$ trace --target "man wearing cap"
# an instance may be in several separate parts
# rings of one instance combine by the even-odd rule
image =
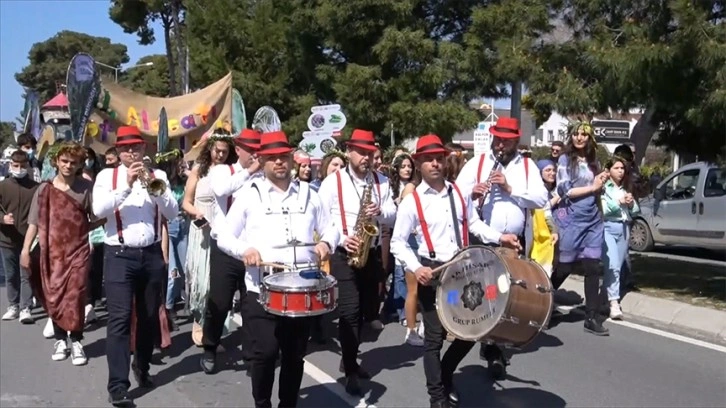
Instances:
[[[380,231],[381,224],[392,225],[395,218],[396,207],[392,199],[387,177],[373,169],[373,156],[377,149],[373,133],[369,131],[355,129],[346,145],[346,153],[350,162],[347,167],[325,178],[321,184],[319,194],[325,213],[330,215],[341,237],[331,258],[331,272],[338,282],[339,339],[342,349],[342,358],[340,370],[346,374],[346,392],[355,395],[361,394],[359,379],[371,377],[358,364],[356,359],[360,341],[360,331],[363,317],[377,315],[379,305],[378,298],[378,279],[382,269],[380,247],[380,236],[374,237],[366,265],[359,269],[352,268],[347,261],[349,254],[358,251],[360,241],[356,236],[355,225],[359,215],[371,217],[378,226]],[[365,208],[360,208],[363,191],[368,184],[372,187],[372,203]]]
[[[162,299],[162,288],[166,285],[167,271],[160,242],[162,237],[160,225],[162,218],[173,219],[178,214],[178,204],[168,188],[159,196],[150,195],[139,178],[146,172],[141,161],[147,146],[138,129],[132,126],[118,127],[115,147],[119,150],[119,167],[104,169],[98,174],[93,190],[92,209],[97,218],[107,218],[105,244],[105,262],[104,266],[108,316],[106,350],[109,373],[108,387],[109,401],[115,406],[132,406],[133,402],[128,392],[130,385],[129,379],[131,314],[134,303],[137,317],[134,375],[140,387],[147,388],[154,386],[148,372],[154,345],[154,333],[159,327],[158,312]],[[150,177],[162,180],[168,185],[167,175],[161,170],[149,170]]]
[[[519,122],[516,118],[500,117],[495,125],[491,126],[489,130],[493,137],[490,151],[480,155],[467,162],[457,178],[456,182],[464,193],[470,195],[473,201],[478,202],[481,219],[500,233],[517,235],[523,241],[528,210],[544,207],[547,201],[548,193],[537,170],[536,164],[530,159],[519,154],[517,150],[521,134]],[[496,380],[505,377],[508,362],[501,349],[495,345],[481,344],[480,357],[488,362],[491,374]],[[519,246],[524,247],[522,241]]]
[[[200,364],[206,375],[216,372],[216,354],[224,329],[224,325],[232,305],[235,291],[239,290],[241,300],[245,295],[245,266],[219,249],[217,231],[226,221],[225,216],[245,184],[256,177],[260,177],[260,166],[255,155],[260,143],[260,133],[251,129],[244,129],[234,140],[238,161],[232,165],[219,164],[209,170],[210,185],[216,201],[210,235],[210,262],[209,293],[203,326],[203,336],[202,341],[204,349]],[[246,359],[249,348],[250,335],[244,326],[242,330],[242,344]]]
[[[458,395],[453,387],[452,376],[458,365],[476,343],[458,339],[454,340],[442,359],[440,354],[446,334],[438,317],[436,306],[436,289],[430,285],[432,269],[450,260],[459,250],[468,246],[468,231],[484,242],[490,242],[516,248],[518,244],[516,235],[499,233],[484,223],[476,213],[470,197],[462,192],[457,185],[445,180],[445,165],[448,152],[437,135],[427,135],[419,138],[413,157],[423,179],[413,193],[406,196],[399,205],[396,221],[391,240],[391,251],[409,273],[414,273],[419,283],[418,298],[421,303],[424,326],[424,368],[431,407],[447,407],[458,403]],[[408,242],[411,230],[415,230],[419,248],[416,253]],[[452,216],[457,218],[456,224],[452,224]]]
[[[325,212],[316,193],[310,187],[308,183],[292,179],[293,149],[283,132],[270,132],[262,135],[260,148],[257,154],[263,168],[264,177],[255,179],[242,189],[245,200],[235,200],[226,218],[226,223],[218,229],[219,245],[222,251],[247,265],[245,279],[248,292],[242,301],[242,312],[244,323],[254,334],[251,357],[251,376],[253,397],[257,408],[270,407],[277,358],[280,353],[279,407],[296,407],[303,374],[304,360],[310,328],[310,318],[277,316],[267,312],[259,302],[262,271],[260,265],[261,261],[287,265],[304,265],[328,258],[330,251],[340,239],[337,228],[328,220],[329,214]],[[290,241],[313,242],[314,231],[319,231],[322,239],[313,247],[289,247]],[[316,274],[309,279],[319,279]]]

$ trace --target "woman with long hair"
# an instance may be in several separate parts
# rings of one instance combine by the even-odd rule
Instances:
[[[605,171],[601,172],[599,163],[596,156],[597,147],[592,126],[588,123],[580,123],[573,127],[566,145],[565,152],[559,159],[557,173],[557,193],[561,198],[555,217],[559,230],[559,262],[552,278],[553,285],[556,290],[573,271],[580,270],[585,277],[584,287],[585,291],[586,315],[584,330],[597,335],[609,335],[608,329],[603,327],[599,314],[600,309],[599,292],[599,275],[601,270],[599,264],[602,254],[604,228],[600,203],[600,194],[609,174]]]
[[[306,152],[302,150],[296,150],[293,156],[294,162],[293,174],[296,179],[302,181],[310,183],[312,180],[312,161],[310,155]]]
[[[310,183],[311,187],[316,191],[318,190],[323,180],[329,175],[340,169],[345,168],[347,164],[347,158],[343,152],[336,150],[332,150],[323,156],[318,172],[317,178]]]
[[[198,346],[202,346],[202,320],[206,306],[206,298],[208,290],[210,261],[209,256],[211,224],[214,216],[215,199],[208,176],[209,171],[212,166],[220,164],[231,165],[237,161],[232,135],[226,130],[218,127],[207,140],[205,147],[199,155],[187,179],[183,199],[182,209],[192,221],[188,239],[188,249],[186,259],[186,282],[187,306],[194,315],[192,334],[193,341]]]
[[[557,227],[553,218],[552,213],[559,202],[559,197],[556,193],[555,189],[556,185],[556,166],[554,162],[548,159],[543,159],[536,162],[544,185],[548,192],[548,201],[544,208],[532,210],[531,225],[532,238],[526,240],[532,243],[529,249],[530,258],[536,262],[551,276],[555,265],[556,253],[556,244],[559,237]]]
[[[180,295],[185,276],[185,267],[190,219],[188,214],[181,210],[176,218],[167,221],[168,247],[168,283],[165,304],[172,328],[176,330],[176,314],[174,307],[177,299]],[[171,193],[179,204],[179,208],[183,207],[183,200],[185,191],[186,177],[183,166],[184,162],[182,152],[177,150],[176,154],[165,156],[168,158],[159,163],[159,168],[167,174]]]
[[[466,151],[462,145],[453,143],[447,143],[445,147],[449,152],[447,158],[446,156],[445,175],[446,180],[452,183],[455,183],[456,179],[466,163],[467,164]]]
[[[619,303],[620,297],[620,273],[628,253],[630,223],[633,215],[639,212],[639,208],[634,196],[631,176],[629,172],[627,159],[615,156],[606,164],[606,168],[609,172],[609,180],[605,183],[601,201],[604,218],[604,244],[605,255],[603,259],[604,272],[603,287],[605,288],[610,306],[610,318],[614,320],[620,320],[623,316]]]

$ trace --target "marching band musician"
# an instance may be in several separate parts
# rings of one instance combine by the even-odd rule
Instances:
[[[247,266],[245,277],[248,293],[242,300],[242,312],[244,323],[254,335],[251,357],[251,377],[253,394],[256,408],[271,407],[271,397],[277,356],[281,354],[279,389],[280,407],[292,407],[296,406],[303,374],[304,362],[310,327],[310,317],[283,317],[274,315],[265,311],[259,301],[261,273],[259,266],[262,261],[291,265],[326,260],[340,238],[335,224],[330,223],[317,194],[306,182],[292,181],[293,149],[284,133],[280,131],[262,134],[260,149],[257,153],[264,173],[264,178],[257,178],[242,189],[245,200],[236,200],[227,215],[224,226],[218,225],[218,242],[221,250],[230,256],[243,261]],[[294,241],[313,243],[313,231],[321,231],[321,240],[313,247],[290,247],[290,243]]]
[[[358,379],[367,379],[371,376],[359,366],[356,359],[360,342],[360,332],[364,316],[377,316],[379,304],[378,291],[379,276],[382,272],[380,245],[380,236],[374,237],[370,245],[370,254],[365,265],[360,268],[354,268],[348,264],[348,255],[357,253],[361,244],[356,227],[359,216],[372,221],[380,229],[381,224],[392,225],[395,218],[396,208],[392,199],[387,176],[372,169],[373,156],[377,149],[373,132],[355,129],[346,144],[346,151],[349,161],[349,165],[326,178],[322,183],[318,192],[326,215],[330,213],[341,237],[331,257],[331,270],[338,283],[339,339],[342,350],[342,358],[340,370],[346,374],[346,391],[352,395],[362,395]],[[371,187],[371,202],[364,208],[360,208],[365,187]]]
[[[476,214],[470,197],[454,184],[445,180],[445,162],[448,152],[437,135],[427,135],[419,138],[413,157],[423,179],[413,193],[405,197],[400,203],[391,241],[391,251],[409,273],[414,273],[419,284],[418,293],[424,325],[424,368],[431,407],[443,408],[457,405],[459,399],[452,382],[453,374],[460,362],[474,345],[474,342],[455,339],[441,360],[440,353],[446,335],[436,311],[436,290],[430,284],[433,268],[451,259],[458,250],[468,246],[468,230],[484,242],[495,243],[519,249],[518,238],[513,234],[502,234],[485,224]],[[416,231],[415,235],[419,245],[418,254],[407,243],[412,230]],[[457,220],[455,225],[451,224],[455,215]]]
[[[108,386],[109,402],[116,406],[133,406],[133,401],[128,392],[129,386],[131,312],[135,301],[137,318],[134,375],[139,386],[143,388],[154,387],[148,371],[154,346],[154,334],[159,326],[159,312],[162,291],[167,281],[167,270],[162,252],[160,226],[162,218],[173,219],[178,214],[178,205],[169,188],[166,174],[162,171],[146,169],[141,161],[147,146],[137,127],[131,126],[120,126],[117,131],[116,147],[119,154],[120,163],[119,167],[105,169],[98,174],[92,193],[92,208],[97,218],[106,218],[105,257],[104,267],[108,315],[106,349],[109,374]],[[165,191],[157,196],[146,190],[146,184],[153,178],[163,180],[167,187]]]
[[[225,216],[243,186],[250,180],[260,176],[260,166],[255,155],[260,143],[260,133],[251,129],[243,129],[239,135],[233,139],[238,161],[231,165],[215,165],[209,172],[211,188],[216,200],[214,211],[214,218],[211,222],[209,293],[203,326],[203,342],[204,352],[199,363],[206,374],[213,374],[216,370],[216,355],[227,317],[232,305],[235,291],[239,290],[242,299],[245,295],[245,268],[243,264],[220,250],[218,245],[217,232],[221,225],[226,223]],[[242,333],[243,354],[248,355],[250,335],[243,324]],[[218,129],[214,135],[221,135],[227,131]]]
[[[473,201],[480,201],[480,215],[482,220],[500,233],[513,234],[523,240],[528,210],[544,207],[548,199],[548,193],[538,172],[536,165],[531,159],[522,156],[517,152],[521,133],[518,119],[501,117],[489,130],[493,137],[490,153],[485,153],[467,162],[456,181],[464,193],[470,195]],[[501,348],[494,344],[481,343],[480,358],[487,361],[492,377],[503,380],[506,374],[506,367],[509,363]]]

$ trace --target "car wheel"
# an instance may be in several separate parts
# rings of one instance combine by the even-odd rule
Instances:
[[[653,237],[649,227],[643,219],[635,219],[630,232],[630,236],[629,245],[631,250],[642,252],[651,251],[654,247]]]

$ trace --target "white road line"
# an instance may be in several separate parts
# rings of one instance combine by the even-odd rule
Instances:
[[[726,353],[726,347],[719,345],[699,340],[653,328],[626,321],[616,321],[608,319],[608,323],[611,323],[656,335],[675,340],[701,347],[706,348],[723,353]]]
[[[373,405],[369,405],[365,398],[357,398],[350,395],[345,391],[345,388],[332,377],[306,359],[305,358],[304,373],[323,386],[340,398],[349,406],[357,408],[377,408]],[[236,314],[231,318],[238,326],[242,326],[242,319],[240,314]]]

